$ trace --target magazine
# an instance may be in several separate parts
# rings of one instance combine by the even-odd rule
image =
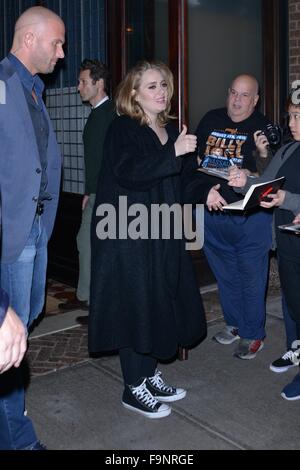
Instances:
[[[229,173],[227,168],[222,169],[214,168],[206,167],[208,168],[198,168],[197,171],[199,171],[211,176],[213,176],[224,179],[228,180],[229,178]]]

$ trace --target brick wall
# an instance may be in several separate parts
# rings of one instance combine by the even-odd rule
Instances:
[[[300,80],[300,0],[289,0],[289,56],[289,66],[290,84],[295,80]]]

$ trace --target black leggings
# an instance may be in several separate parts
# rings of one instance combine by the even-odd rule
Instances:
[[[121,348],[119,352],[121,367],[125,386],[126,385],[134,385],[139,383],[142,378],[148,377],[152,377],[155,373],[156,366],[157,364],[157,360],[149,355],[137,353],[131,348]]]

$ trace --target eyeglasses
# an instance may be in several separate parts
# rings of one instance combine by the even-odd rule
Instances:
[[[284,118],[285,118],[289,120],[291,120],[293,118],[296,120],[300,120],[300,111],[298,112],[288,112],[284,114]]]

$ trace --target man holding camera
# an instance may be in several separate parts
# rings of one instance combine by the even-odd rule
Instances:
[[[269,253],[271,246],[271,214],[260,209],[248,213],[223,211],[223,205],[239,200],[242,196],[235,193],[225,180],[201,173],[201,178],[210,178],[212,186],[206,203],[205,220],[205,236],[204,251],[218,284],[220,299],[226,324],[225,328],[213,337],[218,343],[226,345],[239,340],[234,355],[242,359],[252,359],[263,347],[263,340],[265,336],[265,297],[268,275]],[[236,77],[228,88],[227,107],[208,112],[199,123],[196,131],[199,147],[199,155],[202,166],[226,169],[231,165],[248,170],[249,175],[256,172],[254,131],[265,130],[270,121],[255,108],[259,99],[259,86],[255,76],[244,74]],[[216,149],[222,150],[216,153]]]
[[[257,150],[256,155],[256,166],[258,174],[262,174],[265,169],[268,165],[273,157],[273,155],[279,148],[282,143],[283,138],[283,134],[282,130],[278,125],[274,125],[268,124],[264,130],[259,130],[254,133],[254,139],[256,146]]]

